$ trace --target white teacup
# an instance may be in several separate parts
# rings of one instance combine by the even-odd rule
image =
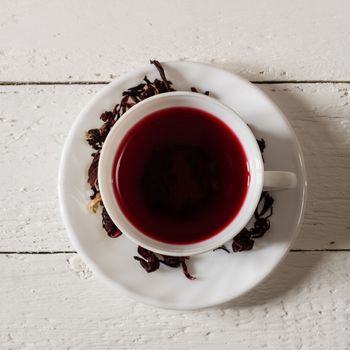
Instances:
[[[111,130],[103,146],[100,158],[98,172],[99,187],[104,205],[112,220],[125,235],[137,244],[152,251],[165,255],[180,256],[189,256],[205,252],[216,248],[228,242],[245,227],[253,215],[263,190],[275,190],[296,188],[297,180],[295,173],[279,171],[264,171],[264,166],[260,150],[254,135],[249,128],[233,110],[215,99],[202,94],[189,92],[170,92],[151,97],[139,103],[126,112],[118,121]],[[169,244],[154,239],[146,235],[133,225],[122,212],[113,191],[112,178],[113,165],[116,152],[123,139],[130,129],[148,115],[156,111],[167,108],[180,106],[200,109],[209,113],[222,121],[235,133],[244,149],[249,167],[250,181],[244,202],[238,213],[231,222],[215,235],[199,242],[187,244]]]

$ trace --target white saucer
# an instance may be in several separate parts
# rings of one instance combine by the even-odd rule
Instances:
[[[257,138],[264,138],[267,145],[264,155],[266,170],[283,170],[295,172],[298,178],[298,187],[293,190],[274,192],[274,214],[271,219],[271,228],[264,237],[256,240],[253,250],[246,252],[228,254],[221,250],[204,254],[191,258],[188,264],[190,272],[198,278],[193,281],[186,279],[180,268],[176,269],[163,266],[156,272],[147,274],[133,258],[138,247],[124,236],[113,239],[109,238],[101,226],[101,215],[89,213],[86,206],[90,192],[86,180],[92,150],[83,138],[86,130],[101,126],[100,114],[106,110],[111,110],[120,99],[122,91],[141,82],[145,74],[152,80],[158,76],[156,69],[151,64],[112,82],[100,91],[90,102],[77,118],[70,132],[65,145],[59,170],[59,195],[61,212],[71,241],[78,252],[94,272],[138,301],[161,307],[175,309],[194,309],[212,306],[228,301],[242,295],[262,281],[281,261],[288,251],[300,228],[305,205],[306,193],[306,173],[301,149],[294,132],[282,112],[255,86],[232,73],[203,64],[187,62],[171,62],[163,64],[168,79],[172,81],[176,90],[189,90],[191,86],[203,91],[209,90],[211,95],[234,109],[251,127]]]

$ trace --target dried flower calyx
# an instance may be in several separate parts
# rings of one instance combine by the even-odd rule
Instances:
[[[255,220],[252,228],[250,229],[245,228],[237,235],[233,238],[232,247],[233,252],[239,252],[252,249],[254,245],[254,239],[262,237],[266,233],[270,227],[270,218],[273,212],[273,207],[272,207],[274,200],[267,192],[263,192],[259,201],[258,207],[256,209],[254,215]],[[259,210],[260,206],[262,208]]]
[[[156,254],[151,251],[139,246],[138,249],[138,254],[141,256],[134,256],[135,260],[139,261],[140,264],[148,273],[153,272],[159,269],[161,263],[169,267],[175,268],[182,267],[183,272],[187,279],[192,280],[196,278],[190,274],[187,266],[186,261],[190,257],[179,257],[169,256],[158,254]]]

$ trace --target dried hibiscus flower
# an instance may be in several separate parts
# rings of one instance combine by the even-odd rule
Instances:
[[[140,262],[140,264],[148,273],[156,271],[160,267],[160,263],[173,268],[177,268],[181,266],[184,274],[188,279],[193,280],[196,278],[190,274],[187,266],[186,261],[190,257],[177,257],[158,254],[146,249],[139,246],[138,248],[138,252],[141,257],[137,256],[134,256],[134,259]]]

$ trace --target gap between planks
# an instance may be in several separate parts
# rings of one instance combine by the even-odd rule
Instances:
[[[39,85],[104,85],[108,84],[113,80],[107,81],[101,81],[0,81],[0,86],[19,86],[34,85],[32,86]],[[268,80],[264,81],[250,81],[251,83],[256,84],[349,84],[350,80]]]
[[[16,254],[37,255],[58,254],[75,254],[78,252],[76,251],[3,251],[5,252],[0,252],[0,255]],[[292,253],[307,252],[350,252],[350,249],[292,249],[288,252]]]

